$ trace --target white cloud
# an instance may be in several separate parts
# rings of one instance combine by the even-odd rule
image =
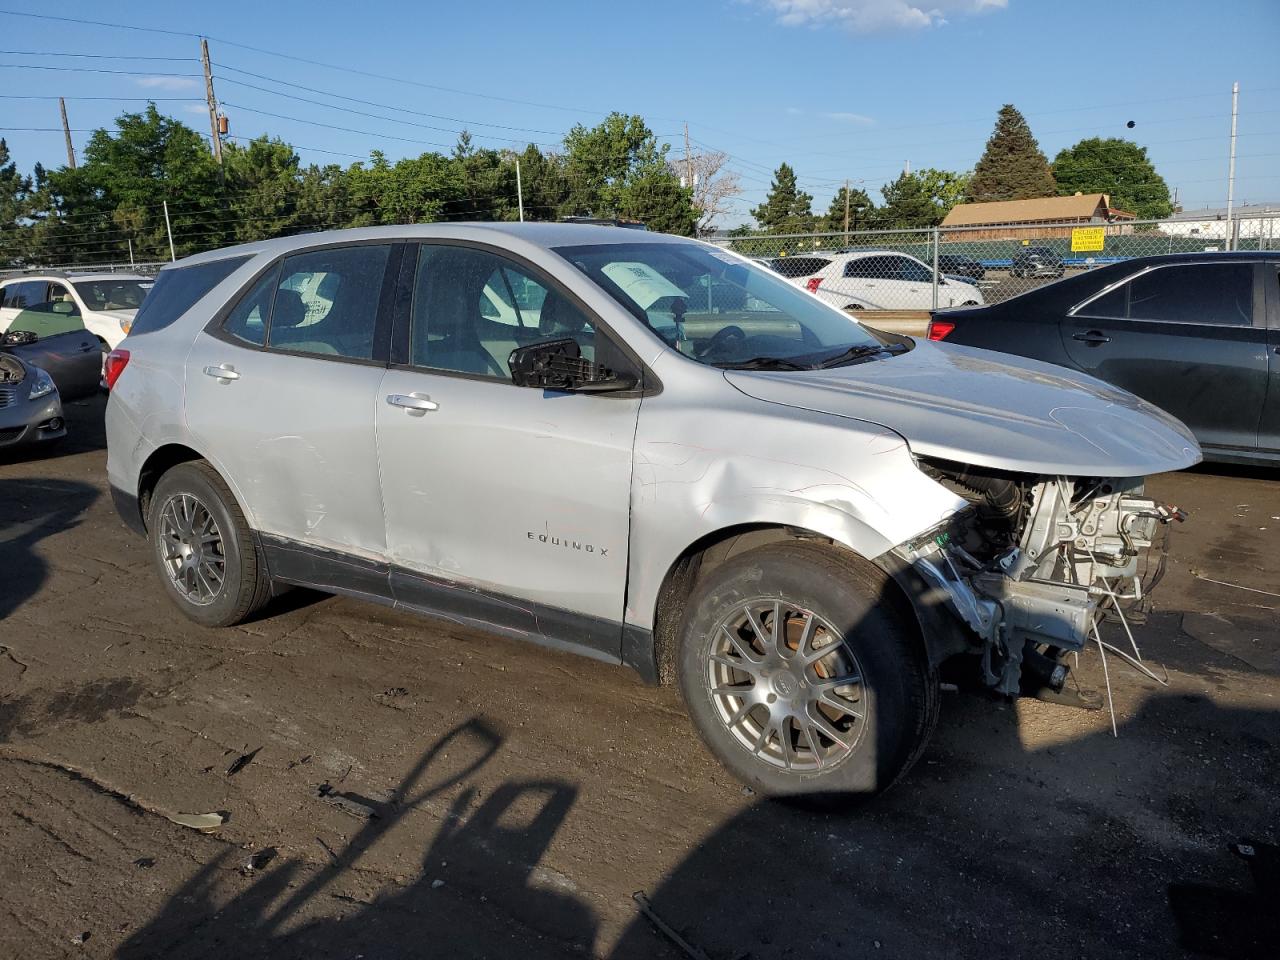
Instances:
[[[827,112],[822,115],[827,119],[862,126],[871,125],[875,123],[874,119],[868,116],[856,113],[848,112]]]
[[[793,106],[789,106],[784,111],[789,115],[800,115],[804,111],[797,107]]]
[[[789,26],[811,26],[836,25],[857,33],[864,33],[888,29],[918,29],[946,25],[948,17],[977,14],[1006,8],[1009,0],[933,0],[918,4],[912,0],[757,0],[776,13],[781,24]]]
[[[197,79],[192,77],[172,76],[149,76],[137,79],[137,84],[143,88],[176,91],[195,89],[199,86]]]
[[[199,115],[207,115],[208,111],[207,104],[190,103],[182,106],[181,111],[188,114]]]

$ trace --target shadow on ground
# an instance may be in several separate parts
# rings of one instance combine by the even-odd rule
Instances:
[[[537,866],[575,801],[577,787],[554,779],[506,781],[481,799],[467,781],[499,752],[503,738],[480,720],[466,722],[434,743],[386,805],[323,868],[284,859],[266,863],[245,890],[227,900],[213,890],[245,854],[233,850],[201,869],[119,952],[120,957],[522,956],[607,955],[614,959],[703,956],[711,960],[818,957],[1167,956],[1191,949],[1216,957],[1269,957],[1278,934],[1275,889],[1253,888],[1228,843],[1270,827],[1257,805],[1275,749],[1275,713],[1221,710],[1202,698],[1156,697],[1113,739],[1109,732],[1031,752],[1019,745],[1016,722],[1004,722],[993,742],[981,744],[987,760],[933,755],[906,782],[882,798],[831,814],[757,802],[715,829],[648,895],[654,914],[700,953],[687,954],[640,913],[613,946],[598,943],[599,918],[582,890],[547,882]],[[1215,745],[1238,759],[1225,793],[1143,789],[1119,772],[1135,741],[1172,725],[1237,732],[1235,739]],[[450,792],[454,795],[412,881],[359,903],[332,893],[375,843],[397,843],[396,826],[423,805]],[[648,850],[622,851],[602,836],[597,856],[614,860],[625,878],[630,858],[643,862]],[[1172,820],[1184,838],[1173,838],[1158,822]],[[432,880],[448,862],[448,886]],[[992,775],[1017,768],[1023,780]]]
[[[78,481],[46,478],[42,479],[0,479],[0,615],[0,619],[7,617],[40,589],[49,574],[48,567],[36,548],[42,539],[75,527],[100,494],[95,488]]]
[[[343,847],[332,851],[330,866],[318,869],[296,860],[265,862],[260,879],[226,903],[215,903],[214,888],[221,874],[236,867],[239,851],[230,851],[202,868],[193,879],[175,893],[160,914],[119,949],[120,958],[172,956],[199,957],[460,956],[560,956],[569,951],[589,949],[597,932],[593,911],[571,894],[532,884],[529,878],[576,799],[576,787],[551,779],[506,781],[480,802],[466,781],[489,762],[502,744],[502,737],[482,721],[471,720],[450,731],[426,751],[386,804],[339,794],[343,800],[368,807],[374,813]],[[361,869],[361,858],[379,841],[395,842],[394,828],[429,802],[454,791],[440,830],[422,857],[422,872],[408,885],[339,917],[332,916],[333,888],[342,875]],[[434,879],[441,864],[448,864],[448,886]]]

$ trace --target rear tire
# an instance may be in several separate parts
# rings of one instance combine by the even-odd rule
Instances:
[[[902,777],[922,752],[938,716],[938,678],[927,661],[914,618],[884,573],[866,562],[823,543],[792,542],[759,547],[722,564],[697,584],[684,614],[677,665],[681,691],[695,728],[711,751],[740,780],[766,797],[860,797],[882,792]]]
[[[206,627],[220,627],[242,623],[270,598],[270,583],[264,562],[237,501],[220,475],[205,461],[193,461],[174,466],[161,477],[150,498],[147,523],[153,562],[169,597],[188,618]]]

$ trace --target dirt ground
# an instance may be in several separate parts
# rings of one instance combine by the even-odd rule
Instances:
[[[1137,632],[1145,655],[1168,669],[1167,688],[1110,659],[1119,738],[1106,715],[1024,700],[1007,706],[970,693],[945,693],[939,730],[921,763],[898,789],[852,811],[813,813],[760,801],[726,776],[694,738],[673,690],[646,687],[628,671],[348,600],[295,591],[244,628],[210,632],[187,623],[162,595],[143,546],[116,519],[106,488],[100,399],[69,408],[74,435],[50,453],[0,464],[0,957],[528,957],[574,955],[622,958],[1063,957],[1242,955],[1262,936],[1273,947],[1279,904],[1260,895],[1232,844],[1245,839],[1276,843],[1280,789],[1280,473],[1216,467],[1154,478],[1150,490],[1188,509],[1151,620]],[[174,823],[167,816],[218,812],[226,821],[211,834]],[[636,892],[690,945],[688,954],[637,909]],[[1095,652],[1080,658],[1080,682],[1100,686],[1101,664]]]

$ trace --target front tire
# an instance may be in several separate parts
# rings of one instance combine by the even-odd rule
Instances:
[[[250,529],[230,489],[216,471],[205,461],[194,461],[175,466],[161,477],[150,499],[147,525],[154,563],[169,597],[189,619],[208,627],[230,626],[244,621],[264,604],[270,595],[270,583]]]
[[[922,751],[938,715],[938,680],[928,664],[914,619],[887,577],[876,568],[827,544],[791,542],[757,548],[722,564],[697,585],[684,616],[678,665],[680,687],[694,726],[711,751],[739,780],[768,797],[858,796],[883,792],[906,772]]]

